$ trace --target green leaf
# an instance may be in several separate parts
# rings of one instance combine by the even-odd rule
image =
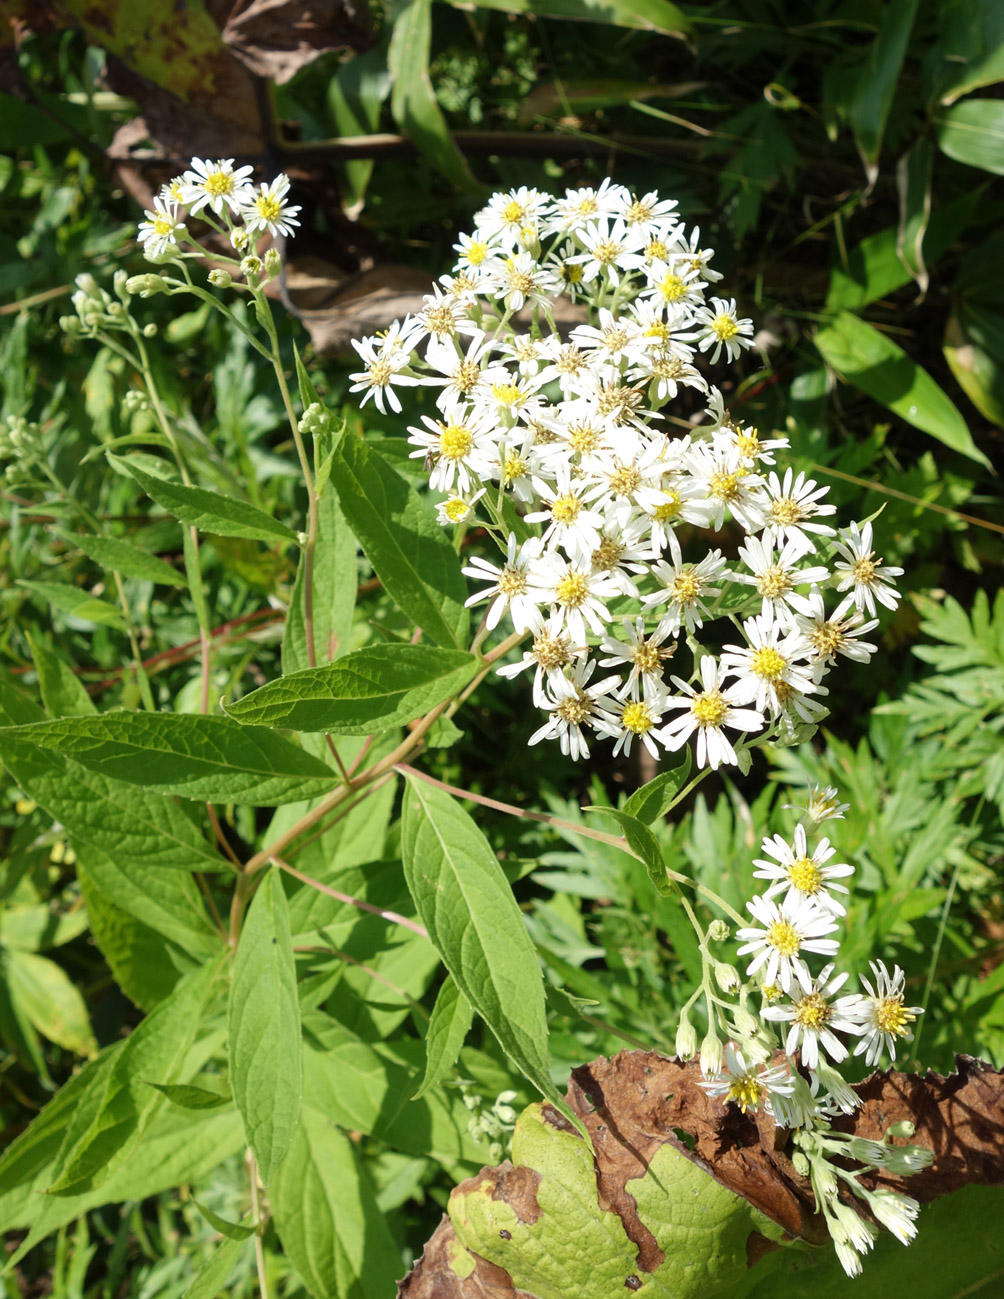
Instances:
[[[92,714],[96,712],[95,705],[78,677],[63,660],[34,633],[25,631],[38,677],[39,687],[46,710],[52,717],[60,717]]]
[[[85,717],[73,717],[0,731],[2,742],[12,740],[55,751],[93,773],[145,788],[152,793],[174,794],[201,801],[236,802],[273,806],[329,793],[335,780],[326,764],[283,737],[264,727],[240,726],[226,717],[198,714],[121,712]]]
[[[159,477],[141,468],[134,457],[121,458],[109,453],[107,457],[115,469],[132,477],[146,491],[147,495],[181,522],[215,535],[273,542],[277,539],[286,542],[296,540],[295,534],[283,524],[255,506],[208,490],[176,483]]]
[[[349,735],[366,735],[409,722],[452,697],[470,681],[481,665],[476,656],[464,652],[425,646],[395,643],[366,647],[322,667],[305,669],[269,683],[227,707],[227,714],[238,722],[313,732],[320,731]]]
[[[681,36],[690,30],[690,21],[680,8],[667,0],[474,0],[475,7],[520,14],[530,14],[536,17],[577,20],[656,32],[672,36]],[[456,0],[459,8],[467,6]]]
[[[391,103],[392,114],[402,133],[409,137],[437,170],[460,190],[479,191],[481,187],[471,174],[463,157],[454,143],[438,104],[429,74],[429,61],[431,41],[431,0],[397,0],[393,12],[393,29],[387,56],[389,69],[393,80]]]
[[[0,924],[0,938],[5,946],[25,951],[35,952],[63,945],[87,930],[88,918],[85,908],[75,907],[61,914],[48,903],[22,905],[6,903]]]
[[[998,0],[940,0],[937,9],[941,37],[937,49],[945,61],[938,93],[942,104],[949,104],[976,89],[1004,80],[1004,12]]]
[[[897,255],[917,284],[921,293],[926,293],[930,279],[924,255],[924,244],[931,214],[932,176],[934,145],[929,139],[918,139],[897,163],[897,186],[900,203],[900,215],[896,247]]]
[[[313,609],[314,637],[317,660],[320,664],[345,655],[349,648],[357,586],[356,542],[342,513],[335,492],[325,492],[318,503],[318,532],[313,561]],[[309,667],[305,621],[305,556],[301,556],[286,621],[282,647],[282,667],[285,675]]]
[[[403,803],[402,850],[406,878],[420,916],[459,991],[474,1010],[481,1015],[515,1065],[553,1103],[562,1104],[549,1075],[546,1016],[543,986],[536,953],[498,860],[474,822],[452,797],[427,783],[409,778]]]
[[[186,575],[159,558],[121,539],[95,535],[62,533],[63,540],[78,548],[107,571],[116,571],[125,576],[172,586],[187,587]]]
[[[645,866],[651,881],[660,894],[667,896],[672,893],[674,887],[667,875],[661,846],[648,826],[627,812],[603,806],[591,806],[582,810],[602,813],[615,820],[621,826],[628,848]]]
[[[95,1189],[130,1159],[143,1133],[164,1101],[148,1081],[174,1082],[195,1039],[201,1016],[225,960],[222,956],[187,975],[170,995],[136,1028],[99,1077],[101,1085],[91,1085],[72,1113],[53,1173],[49,1194],[78,1194]]]
[[[24,587],[45,600],[55,608],[71,617],[87,622],[105,625],[119,625],[125,620],[121,610],[105,601],[90,595],[79,588],[66,583],[20,580],[16,584]]]
[[[60,966],[34,953],[8,948],[4,962],[10,997],[42,1036],[76,1054],[91,1057],[97,1055],[97,1045],[91,1027],[86,1006],[80,992]]]
[[[301,1045],[299,1005],[286,899],[279,870],[272,867],[264,877],[250,905],[237,948],[228,1011],[230,1076],[234,1099],[263,1182],[268,1185],[287,1154],[297,1122],[301,1097]]]
[[[469,614],[464,606],[467,590],[458,559],[428,500],[419,495],[385,460],[357,437],[344,437],[335,451],[331,478],[345,516],[388,594],[435,644],[464,649],[469,627]]]
[[[170,1084],[150,1083],[173,1104],[184,1109],[197,1110],[213,1109],[232,1104],[232,1096],[189,1084]]]
[[[472,1010],[451,976],[447,976],[437,996],[426,1034],[426,1069],[421,1085],[414,1095],[416,1100],[436,1086],[453,1070],[472,1022]]]
[[[217,1231],[230,1240],[242,1241],[249,1238],[255,1234],[255,1229],[253,1225],[237,1224],[219,1216],[193,1196],[193,1201],[201,1214]]]
[[[224,1239],[214,1250],[209,1260],[201,1269],[190,1286],[184,1292],[180,1299],[217,1299],[220,1294],[224,1292],[230,1275],[243,1251],[246,1242],[240,1239]]]
[[[312,1295],[319,1299],[343,1296],[355,1299],[384,1299],[395,1291],[397,1277],[403,1269],[399,1253],[354,1146],[322,1113],[305,1106],[287,1159],[279,1169],[269,1191],[277,1231],[287,1255]]]
[[[118,905],[79,861],[78,877],[93,940],[103,955],[121,991],[141,1009],[149,1011],[171,993],[187,964],[181,950],[168,943],[163,934],[143,923]],[[142,890],[141,896],[159,924],[174,928],[170,902],[157,898],[157,894]],[[167,881],[196,887],[191,877],[160,872],[159,882]],[[195,897],[183,899],[182,906],[189,902],[197,916],[201,916],[201,903],[196,889]]]
[[[690,772],[692,760],[689,748],[684,747],[681,752],[676,766],[662,772],[649,782],[634,792],[625,802],[623,811],[647,826],[664,816],[686,782]]]
[[[985,465],[990,464],[973,441],[966,424],[956,407],[926,371],[918,365],[897,345],[875,328],[848,312],[841,312],[831,324],[817,331],[815,342],[825,361],[846,381],[859,388],[914,426],[929,433],[945,445]]]
[[[986,419],[1000,428],[1004,428],[1004,325],[999,311],[963,301],[956,305],[947,321],[943,350],[953,374],[971,402]]]
[[[891,107],[919,0],[891,0],[883,7],[879,31],[860,70],[859,78],[848,111],[849,120],[871,180],[877,175],[877,163],[887,118]]]
[[[1004,100],[981,98],[964,100],[938,113],[934,119],[939,147],[950,157],[962,163],[997,174],[1004,174]]]

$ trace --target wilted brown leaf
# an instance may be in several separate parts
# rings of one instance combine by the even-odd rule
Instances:
[[[252,73],[283,84],[321,54],[339,49],[366,50],[372,43],[372,29],[365,6],[358,6],[346,0],[238,0],[230,8],[221,24],[223,39]]]
[[[444,1215],[439,1226],[426,1245],[424,1253],[410,1273],[399,1284],[399,1299],[535,1299],[524,1291],[515,1290],[510,1277],[504,1269],[468,1252],[457,1239],[449,1218]]]

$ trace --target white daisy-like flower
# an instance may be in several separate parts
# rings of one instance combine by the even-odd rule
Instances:
[[[762,713],[741,706],[736,686],[724,687],[722,667],[711,656],[702,656],[700,664],[701,690],[675,677],[671,679],[687,696],[673,701],[667,706],[685,709],[681,716],[668,723],[663,732],[665,746],[672,751],[680,748],[697,732],[697,756],[699,768],[709,765],[716,770],[724,762],[735,766],[737,755],[723,728],[749,733],[764,728],[764,718]]]
[[[717,531],[723,528],[726,508],[748,533],[759,532],[763,526],[765,514],[765,497],[760,476],[748,469],[737,447],[733,447],[717,452],[701,444],[693,446],[689,467],[692,476],[714,508],[710,525]]]
[[[560,615],[563,624],[575,644],[586,644],[589,630],[598,637],[603,635],[605,625],[612,618],[607,603],[621,593],[619,584],[604,573],[595,573],[589,560],[567,561],[555,552],[550,550],[531,568],[531,582],[528,591],[539,605],[549,605],[552,613]]]
[[[453,496],[437,504],[437,520],[440,525],[447,526],[468,522],[474,515],[477,501],[485,495],[486,489],[482,488],[468,499],[458,495]]]
[[[417,312],[414,320],[415,344],[424,336],[444,340],[455,338],[459,334],[474,334],[481,332],[478,325],[470,318],[470,303],[464,298],[445,293],[437,284],[432,293],[424,296],[422,308]]]
[[[660,758],[657,742],[666,744],[665,735],[658,729],[664,713],[671,700],[664,690],[652,690],[643,698],[621,697],[625,694],[623,687],[618,691],[618,697],[611,699],[595,723],[596,732],[617,740],[612,754],[615,758],[622,752],[630,756],[633,740],[640,740],[653,758]]]
[[[798,565],[805,553],[800,541],[789,541],[776,556],[772,539],[750,536],[739,550],[739,557],[749,569],[749,573],[735,571],[732,575],[735,581],[753,586],[761,597],[761,613],[763,617],[778,616],[785,607],[795,603],[797,586],[824,581],[829,577],[828,569],[820,565],[800,569]]]
[[[401,373],[410,366],[414,335],[408,320],[393,324],[385,335],[352,340],[352,345],[364,363],[365,369],[350,375],[350,393],[362,392],[361,407],[372,398],[377,409],[385,414],[388,406],[395,414],[403,411],[400,400],[393,388],[417,386],[421,381],[417,375]]]
[[[426,429],[410,426],[408,442],[419,449],[409,454],[411,458],[427,457],[431,462],[430,484],[435,490],[451,492],[455,482],[461,494],[471,491],[473,483],[490,478],[497,459],[497,429],[491,417],[484,412],[460,403],[444,411],[442,420],[421,416]]]
[[[831,895],[831,891],[848,894],[847,887],[833,881],[847,878],[854,873],[854,868],[846,863],[830,863],[837,850],[823,837],[810,855],[805,830],[800,824],[795,828],[792,846],[779,834],[764,839],[761,850],[772,860],[755,859],[754,878],[772,881],[765,894],[768,898],[784,893],[784,902],[796,902],[802,899],[811,899],[823,909],[839,915],[846,914],[844,905]]]
[[[638,329],[629,317],[617,315],[607,308],[599,308],[597,325],[578,325],[571,331],[570,338],[581,350],[591,357],[598,368],[619,371],[621,362],[631,357],[639,347]]]
[[[460,235],[458,243],[454,245],[454,251],[458,254],[458,258],[455,269],[459,271],[468,270],[478,273],[493,253],[493,245],[489,240],[478,235],[469,235],[465,233]]]
[[[530,737],[528,744],[532,746],[546,738],[557,738],[562,752],[574,760],[588,757],[589,751],[584,728],[593,728],[604,717],[600,699],[616,691],[620,684],[620,677],[609,677],[592,685],[588,684],[596,665],[595,659],[573,664],[567,671],[567,676],[549,676],[540,706],[550,714],[547,722]]]
[[[541,707],[546,683],[553,678],[563,677],[565,668],[578,659],[584,658],[588,651],[584,644],[574,645],[571,636],[566,632],[563,615],[559,612],[543,619],[538,611],[532,624],[533,642],[529,649],[524,650],[519,661],[497,668],[497,674],[506,678],[513,678],[529,668],[534,668],[532,699],[535,706]]]
[[[746,903],[747,909],[759,923],[759,927],[751,926],[737,929],[736,936],[742,943],[738,950],[739,955],[754,955],[745,972],[751,977],[760,972],[762,982],[768,985],[778,985],[788,994],[796,981],[807,993],[812,991],[812,978],[801,952],[811,952],[829,957],[835,956],[839,946],[838,940],[826,937],[838,928],[831,913],[822,909],[809,899],[787,900],[780,906],[773,899],[758,896]]]
[[[833,977],[834,966],[831,962],[813,980],[809,992],[798,986],[791,989],[790,1000],[768,1005],[761,1012],[763,1018],[774,1022],[791,1024],[784,1041],[784,1050],[789,1057],[800,1049],[802,1062],[811,1070],[817,1068],[821,1052],[834,1062],[840,1062],[848,1056],[848,1048],[835,1034],[836,1030],[857,1037],[862,1031],[857,1017],[859,994],[834,997],[849,977],[847,971]]]
[[[724,348],[728,362],[737,360],[743,350],[753,346],[753,321],[748,318],[738,319],[735,299],[726,300],[712,296],[710,307],[700,308],[696,314],[697,320],[703,327],[698,346],[703,353],[713,349],[710,361],[715,364]]]
[[[838,654],[859,662],[867,662],[876,651],[876,645],[857,639],[878,625],[878,619],[863,622],[863,616],[856,606],[853,594],[849,594],[828,617],[822,595],[815,587],[808,597],[792,594],[787,601],[793,613],[793,624],[807,638],[819,663],[826,664],[835,662]]]
[[[642,296],[657,307],[666,311],[675,328],[679,328],[680,322],[685,320],[688,326],[693,323],[692,313],[703,301],[705,283],[697,272],[682,266],[675,267],[657,259],[646,266],[647,286],[642,291]],[[691,330],[684,337],[697,340],[700,336],[699,332]]]
[[[819,517],[833,515],[836,511],[836,505],[820,503],[829,490],[826,486],[819,487],[801,471],[795,477],[792,467],[787,467],[781,480],[774,471],[768,475],[765,486],[769,501],[766,510],[766,533],[772,534],[776,545],[801,539],[807,551],[813,548],[812,536],[833,536],[833,527],[813,521]]]
[[[611,220],[601,218],[577,232],[577,240],[586,250],[567,259],[573,264],[581,264],[583,283],[588,284],[600,276],[616,287],[620,282],[621,260],[625,254],[640,246],[641,239],[637,232],[630,229],[623,219]]]
[[[588,482],[573,476],[571,467],[565,462],[557,465],[557,478],[553,486],[540,478],[534,479],[534,486],[543,508],[529,513],[525,517],[527,523],[543,522],[547,525],[543,535],[544,540],[563,548],[569,556],[587,557],[599,546],[603,515],[587,506]]]
[[[491,352],[491,342],[481,330],[474,330],[465,352],[458,337],[445,338],[431,337],[424,356],[426,364],[434,373],[420,380],[425,385],[443,387],[437,398],[437,406],[451,406],[463,401],[473,400],[485,385],[484,365]]]
[[[605,177],[598,188],[584,187],[566,190],[565,197],[554,199],[552,213],[542,222],[545,233],[572,233],[601,217],[610,218],[623,211],[629,199],[628,190]]]
[[[679,262],[698,273],[705,281],[716,282],[723,278],[722,273],[711,269],[710,262],[714,255],[714,250],[701,248],[700,227],[693,227],[689,237],[684,243],[681,236],[677,250],[674,255],[674,263]]]
[[[137,237],[143,248],[144,256],[148,259],[158,259],[180,250],[177,242],[187,234],[178,205],[172,198],[161,195],[153,199],[153,209],[145,211],[146,221],[139,224]]]
[[[639,237],[649,237],[659,235],[667,239],[673,237],[676,231],[682,228],[675,214],[678,203],[674,199],[661,199],[657,191],[650,191],[640,197],[632,193],[628,198],[626,205],[620,213],[629,227],[637,231]]]
[[[624,618],[623,623],[626,640],[607,638],[601,641],[599,650],[609,656],[599,660],[601,667],[631,667],[623,691],[632,698],[645,698],[658,693],[664,688],[662,672],[663,665],[676,651],[675,643],[664,646],[668,633],[657,629],[651,636],[646,636],[644,619],[638,616],[634,619]]]
[[[462,568],[463,574],[479,581],[488,581],[490,585],[469,598],[465,603],[468,608],[487,600],[491,600],[486,617],[486,628],[492,630],[497,626],[503,614],[508,610],[515,629],[522,634],[529,631],[538,619],[537,603],[528,595],[530,567],[540,556],[543,544],[539,538],[529,538],[520,547],[515,534],[510,532],[507,543],[506,561],[501,567],[479,556],[472,557],[467,567]]]
[[[721,660],[730,672],[740,676],[740,697],[749,702],[754,701],[759,711],[769,708],[776,713],[781,712],[792,691],[805,695],[819,691],[807,661],[811,656],[811,647],[805,636],[797,630],[787,630],[779,623],[769,618],[758,616],[745,620],[743,630],[749,643],[746,647],[725,645]]]
[[[502,300],[507,311],[513,312],[521,310],[525,305],[536,306],[546,305],[559,289],[559,280],[552,271],[538,262],[530,252],[522,251],[492,262],[486,269],[492,273],[495,281],[491,291],[491,296]]]
[[[300,224],[296,217],[302,207],[288,204],[285,199],[290,187],[290,178],[282,173],[269,183],[262,182],[258,191],[250,190],[251,196],[241,205],[241,215],[248,230],[252,232],[267,231],[274,239],[277,235],[290,236]]]
[[[742,1112],[764,1109],[769,1113],[773,1113],[772,1098],[790,1096],[794,1088],[790,1068],[785,1064],[767,1066],[754,1061],[748,1062],[736,1043],[728,1042],[725,1047],[722,1071],[716,1077],[700,1080],[699,1084],[712,1095],[722,1097],[726,1103],[735,1103]]]
[[[193,216],[207,206],[217,215],[221,214],[225,206],[235,215],[239,214],[243,206],[253,199],[253,190],[250,183],[253,167],[248,165],[234,169],[234,158],[212,161],[193,158],[190,169],[183,174],[182,200]]]
[[[852,522],[849,531],[841,533],[835,544],[844,561],[836,561],[835,568],[840,576],[836,586],[840,592],[853,588],[853,597],[859,610],[865,610],[874,617],[876,611],[875,600],[894,611],[901,597],[891,579],[903,574],[903,568],[883,565],[881,557],[876,560],[872,546],[872,526],[869,522],[859,529],[857,522]]]
[[[923,1011],[923,1007],[905,1006],[905,973],[897,964],[891,976],[884,963],[879,960],[869,962],[875,984],[862,975],[861,982],[866,990],[859,1001],[859,1015],[863,1037],[854,1050],[855,1056],[865,1054],[866,1065],[876,1065],[885,1050],[895,1062],[897,1040],[913,1041],[913,1033],[910,1026]]]
[[[475,224],[480,235],[490,241],[499,243],[506,248],[525,246],[536,240],[540,224],[550,207],[550,197],[534,189],[523,186],[504,193],[496,193],[492,195],[487,206],[475,215]]]
[[[667,536],[672,563],[661,559],[653,565],[651,571],[661,584],[661,589],[642,597],[642,605],[647,610],[669,605],[660,624],[668,634],[676,634],[682,625],[691,633],[702,626],[704,618],[711,615],[706,601],[721,595],[723,587],[712,585],[718,578],[730,578],[723,555],[717,550],[710,552],[696,564],[684,563],[680,546],[675,532],[670,531]]]
[[[794,810],[800,813],[807,828],[811,830],[830,819],[844,819],[844,813],[850,810],[850,804],[840,803],[837,787],[828,786],[824,787],[817,784],[808,787],[805,804],[786,804],[782,805],[785,810]]]

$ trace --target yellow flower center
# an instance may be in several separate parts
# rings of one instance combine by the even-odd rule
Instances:
[[[506,485],[510,484],[516,480],[526,475],[527,465],[521,456],[515,453],[508,453],[505,459],[503,470]]]
[[[599,439],[599,431],[589,425],[573,425],[568,430],[568,442],[572,451],[576,453],[589,453],[596,449]]]
[[[791,590],[792,584],[790,574],[779,566],[775,565],[765,570],[763,574],[757,579],[757,590],[763,596],[769,599],[775,599],[779,598]]]
[[[615,538],[605,537],[591,556],[591,564],[593,572],[600,572],[607,571],[615,567],[619,562],[624,550],[623,544]]]
[[[769,1004],[780,999],[784,995],[782,989],[778,986],[774,984],[767,984],[762,986],[761,991],[764,998]]]
[[[534,638],[531,655],[538,664],[546,670],[554,669],[562,666],[570,661],[570,643],[568,637],[561,635],[556,636],[545,633]]]
[[[851,566],[851,571],[856,583],[867,586],[874,584],[876,580],[876,571],[878,566],[871,558],[871,554],[858,560]]]
[[[368,377],[371,386],[376,387],[386,386],[391,380],[393,373],[393,369],[390,363],[385,359],[377,358],[368,366]]]
[[[804,516],[804,511],[798,501],[790,497],[783,497],[772,502],[769,511],[769,518],[771,522],[782,526],[797,524]]]
[[[766,942],[782,956],[791,958],[798,953],[800,946],[800,940],[797,930],[789,921],[779,920],[773,923],[766,932]]]
[[[464,255],[467,261],[470,265],[477,266],[484,262],[489,252],[488,245],[480,241],[472,241],[467,247]]]
[[[525,208],[516,200],[510,200],[502,210],[502,216],[504,221],[508,224],[521,224],[526,216]]]
[[[598,207],[595,199],[589,195],[579,200],[575,209],[577,214],[583,216],[593,215],[597,211]]]
[[[824,621],[816,626],[809,634],[809,641],[822,657],[834,653],[845,644],[847,638],[841,628],[835,623],[831,621]]]
[[[209,173],[203,184],[204,192],[213,197],[226,196],[233,193],[233,177],[220,169]]]
[[[559,372],[571,375],[577,374],[585,365],[585,359],[582,354],[577,348],[570,346],[561,349],[555,363]]]
[[[818,891],[823,882],[823,877],[820,867],[812,858],[803,856],[790,865],[788,869],[788,877],[792,886],[802,893],[809,895]]]
[[[754,456],[759,452],[760,448],[758,431],[754,428],[748,428],[736,435],[736,445],[742,455],[748,457]]]
[[[615,243],[606,239],[597,243],[591,250],[593,258],[599,263],[603,265],[608,265],[616,261],[621,251],[619,246]]]
[[[534,280],[532,274],[510,263],[507,267],[507,280],[511,289],[524,295],[532,292],[534,288]]]
[[[660,239],[654,238],[645,247],[644,251],[646,259],[653,260],[663,260],[666,258],[668,251],[666,244]]]
[[[617,495],[630,496],[642,485],[642,476],[639,470],[633,465],[619,465],[615,471],[607,477],[611,492]]]
[[[649,338],[658,338],[663,344],[667,341],[670,335],[670,329],[668,323],[661,321],[653,321],[643,332],[643,336]]]
[[[825,1026],[831,1017],[832,1011],[825,998],[817,991],[801,998],[795,1007],[794,1016],[795,1022],[806,1028],[817,1030]]]
[[[583,265],[576,263],[570,263],[566,262],[561,265],[560,276],[563,282],[567,284],[577,284],[581,282],[583,275]]]
[[[744,1114],[748,1108],[757,1108],[762,1102],[766,1090],[753,1074],[747,1074],[732,1081],[727,1098],[736,1103]]]
[[[622,712],[622,723],[625,729],[635,734],[643,735],[652,729],[655,724],[654,719],[647,705],[641,701],[628,704]]]
[[[525,571],[512,567],[507,564],[503,568],[499,578],[498,587],[501,594],[511,597],[524,593],[527,587],[527,579]]]
[[[555,603],[567,608],[576,608],[585,603],[589,594],[587,579],[582,574],[575,572],[568,572],[565,576],[558,580],[555,587]]]
[[[699,596],[701,588],[700,581],[691,570],[685,570],[675,577],[672,586],[673,599],[682,605],[691,603]]]
[[[653,358],[651,365],[652,372],[655,377],[663,379],[673,379],[681,377],[686,371],[686,367],[680,359],[666,355]]]
[[[708,488],[709,495],[718,500],[728,503],[737,500],[740,494],[739,475],[733,472],[717,471],[710,476]]]
[[[660,292],[667,302],[678,301],[686,292],[686,286],[683,280],[677,275],[671,273],[664,277],[659,286]]]
[[[557,523],[566,524],[573,523],[582,508],[582,503],[573,493],[566,493],[555,498],[551,508],[552,517]]]
[[[452,498],[443,505],[443,510],[450,521],[456,523],[465,518],[470,509],[469,504],[461,498]]]
[[[620,350],[625,346],[628,340],[626,330],[620,327],[611,327],[606,328],[603,332],[602,337],[603,345],[612,352]]]
[[[592,713],[593,705],[591,698],[585,693],[580,692],[563,701],[554,711],[564,720],[572,726],[578,726],[587,721]]]
[[[270,195],[260,194],[255,200],[255,208],[259,216],[265,221],[274,222],[279,218],[281,211],[281,201]]]
[[[501,404],[510,406],[521,404],[524,399],[524,395],[517,384],[513,383],[504,384],[498,382],[491,387],[494,398]]]
[[[625,214],[626,219],[629,224],[635,224],[645,222],[651,219],[652,213],[652,207],[638,199],[634,199],[628,208]]]
[[[718,689],[713,690],[695,695],[691,705],[692,713],[702,727],[720,727],[727,717],[729,710],[729,704]]]
[[[876,1025],[883,1031],[897,1037],[906,1035],[910,1023],[917,1017],[904,1006],[901,996],[888,996],[878,1000],[875,1004],[873,1013]]]
[[[452,336],[456,331],[456,324],[451,306],[447,301],[427,309],[424,317],[426,325],[430,333],[438,337],[445,336]]]
[[[675,517],[679,512],[682,505],[682,499],[678,491],[674,489],[669,489],[664,492],[663,502],[653,511],[653,516],[657,521],[665,522]]]
[[[473,445],[473,436],[470,430],[465,426],[451,423],[447,425],[441,425],[441,431],[439,441],[441,455],[448,460],[461,461],[468,455]]]
[[[642,640],[629,652],[631,660],[642,674],[653,674],[659,671],[663,660],[671,656],[674,647],[663,649],[650,641]]]
[[[768,681],[777,681],[787,667],[787,660],[776,648],[768,646],[757,649],[751,657],[750,666],[754,674]]]
[[[726,313],[720,313],[712,323],[712,331],[719,340],[726,341],[732,338],[738,334],[738,325],[734,318]]]

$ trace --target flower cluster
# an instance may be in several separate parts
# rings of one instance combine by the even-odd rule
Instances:
[[[138,238],[148,261],[159,263],[187,256],[205,256],[205,251],[190,235],[184,221],[195,216],[227,236],[238,257],[219,260],[236,265],[243,276],[256,283],[263,275],[275,274],[279,266],[270,267],[268,254],[261,258],[255,249],[262,236],[289,236],[300,223],[296,218],[301,208],[288,202],[290,179],[282,173],[270,182],[252,183],[252,166],[234,167],[234,159],[206,160],[194,158],[189,169],[163,186],[138,228]]]
[[[548,716],[530,743],[553,737],[571,757],[585,757],[594,734],[627,754],[637,739],[655,755],[695,740],[701,766],[740,763],[749,738],[798,740],[826,714],[824,677],[840,655],[866,662],[875,647],[861,638],[875,626],[876,601],[894,609],[899,597],[891,580],[903,570],[884,566],[874,552],[870,522],[836,533],[825,487],[777,461],[789,442],[733,419],[701,367],[736,358],[752,344],[752,321],[740,317],[734,300],[707,294],[720,275],[711,268],[712,252],[675,215],[676,202],[608,182],[553,198],[528,187],[494,195],[456,245],[458,260],[415,315],[354,344],[362,362],[350,389],[382,411],[400,412],[402,388],[437,388],[434,411],[408,430],[414,456],[426,464],[443,524],[466,524],[476,513],[500,544],[500,561],[473,557],[463,572],[482,585],[467,603],[488,605],[484,625],[491,631],[505,615],[531,642],[519,661],[501,668],[503,674],[533,673],[533,700]],[[567,330],[555,323],[556,305],[564,295],[582,320]],[[738,535],[737,558],[704,540],[710,532]],[[730,619],[730,631],[716,639],[710,626],[718,618]],[[682,641],[691,653],[689,672],[676,656]],[[665,676],[670,657],[682,674]]]
[[[826,836],[810,844],[821,823],[843,817],[833,789],[813,790],[790,842],[780,835],[765,838],[753,874],[769,886],[745,905],[755,923],[737,928],[738,955],[750,958],[743,978],[734,967],[712,958],[707,945],[726,936],[721,921],[709,928],[701,949],[723,996],[711,994],[707,979],[685,1008],[678,1033],[678,1052],[688,1058],[696,1053],[696,1037],[689,1018],[689,1008],[704,993],[710,1025],[699,1052],[706,1090],[745,1110],[763,1108],[783,1127],[795,1130],[796,1162],[811,1179],[819,1210],[824,1214],[842,1266],[852,1276],[861,1270],[859,1257],[875,1242],[873,1228],[838,1196],[842,1184],[867,1203],[875,1217],[907,1243],[914,1233],[917,1202],[906,1196],[868,1190],[857,1180],[866,1167],[850,1172],[833,1158],[858,1160],[868,1167],[895,1167],[901,1174],[921,1168],[932,1158],[929,1151],[862,1142],[830,1131],[829,1118],[853,1111],[860,1102],[837,1068],[853,1052],[874,1066],[885,1051],[895,1061],[898,1042],[912,1040],[911,1025],[922,1010],[905,1004],[903,972],[897,965],[891,974],[882,961],[871,961],[872,979],[862,978],[863,993],[841,993],[849,974],[835,972],[840,920],[845,916],[846,879],[854,873],[851,865],[833,861],[835,850]],[[821,956],[827,963],[813,974],[807,956]]]

